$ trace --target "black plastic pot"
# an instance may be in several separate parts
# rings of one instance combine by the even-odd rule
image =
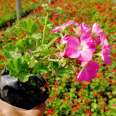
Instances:
[[[0,78],[0,98],[4,101],[5,101],[10,104],[17,107],[29,110],[38,105],[45,102],[45,101],[48,97],[48,88],[46,86],[46,81],[40,76],[30,76],[28,81],[25,83],[20,82],[15,78],[8,75],[2,75]]]

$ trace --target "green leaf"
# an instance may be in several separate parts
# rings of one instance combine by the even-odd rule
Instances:
[[[37,73],[41,74],[49,72],[48,71],[48,69],[46,65],[42,65],[41,63],[36,63],[35,68],[34,66],[33,73],[35,74],[39,74]]]
[[[18,59],[16,56],[15,58],[9,59],[7,65],[7,67],[11,76],[15,76],[17,78],[21,81],[24,82],[28,80],[29,69],[28,68],[27,62],[24,61],[26,60],[22,57],[18,57]]]
[[[3,49],[3,51],[2,51],[5,57],[10,58],[12,58],[12,56],[8,50],[7,49]]]
[[[115,110],[116,112],[116,98],[112,98],[114,99],[109,100],[109,108]]]
[[[37,31],[39,27],[39,25],[35,23],[32,25],[31,32],[32,33],[33,33]]]
[[[14,44],[12,43],[8,43],[6,47],[5,45],[5,49],[9,51],[15,51],[16,47],[12,45]]]
[[[31,34],[35,32],[36,30],[37,32],[37,30],[39,26],[39,25],[34,22],[34,20],[33,20],[29,18],[29,19],[24,20],[20,22],[20,24],[21,28],[29,34]]]
[[[19,81],[21,82],[25,82],[29,80],[29,75],[27,74],[20,74],[18,77]]]

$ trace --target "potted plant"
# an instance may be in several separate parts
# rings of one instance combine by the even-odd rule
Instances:
[[[4,68],[1,73],[0,80],[0,98],[4,101],[14,106],[25,109],[29,110],[30,109],[45,102],[48,97],[48,86],[47,81],[43,78],[42,73],[43,72],[47,71],[45,68],[48,66],[42,60],[44,52],[47,50],[46,47],[42,47],[47,45],[45,44],[40,45],[40,40],[42,36],[41,35],[43,34],[39,33],[35,33],[36,30],[37,32],[38,26],[32,19],[27,19],[22,21],[21,21],[18,26],[18,28],[20,28],[18,31],[25,31],[26,35],[25,37],[21,38],[21,39],[17,37],[18,39],[15,43],[11,42],[7,44],[4,48],[2,52],[6,58],[6,60],[2,63],[4,64]],[[16,30],[17,28],[15,28],[15,32]],[[11,31],[13,29],[12,27]]]
[[[100,27],[99,25],[95,23],[92,27],[89,26],[83,23],[79,24],[74,21],[70,21],[60,26],[56,27],[53,31],[55,33],[61,31],[61,32],[58,36],[61,35],[59,40],[59,38],[51,39],[55,37],[57,37],[52,34],[47,35],[49,33],[48,28],[51,28],[49,22],[47,25],[47,18],[46,18],[39,21],[46,25],[44,25],[42,33],[33,33],[36,29],[37,25],[34,24],[32,20],[27,20],[21,23],[21,28],[17,28],[26,32],[26,36],[20,39],[20,38],[15,42],[15,46],[12,45],[14,44],[7,44],[6,48],[3,51],[4,55],[7,56],[7,62],[5,63],[5,67],[7,67],[8,72],[7,71],[3,71],[2,75],[7,73],[8,75],[9,73],[11,77],[15,77],[14,81],[12,82],[16,82],[16,78],[20,83],[20,85],[24,85],[23,89],[28,85],[32,85],[30,88],[34,86],[39,78],[39,82],[41,79],[38,76],[38,74],[42,75],[42,74],[50,72],[51,76],[53,77],[62,76],[70,75],[70,73],[74,76],[76,72],[76,75],[77,79],[79,82],[92,81],[95,77],[99,68],[99,66],[98,62],[101,57],[104,62],[104,64],[110,64],[110,47],[106,38],[106,36],[104,32]],[[76,26],[70,31],[65,28],[71,25],[72,25]],[[70,88],[70,80],[68,80],[69,84],[65,85]],[[58,90],[60,91],[64,91],[63,87]],[[83,88],[85,88],[88,83],[85,83]],[[36,81],[33,81],[33,79],[37,79]],[[41,91],[45,90],[43,87]],[[73,89],[71,95],[73,96]],[[43,80],[42,78],[42,82],[46,82]],[[22,25],[24,26],[22,30]],[[48,31],[46,35],[46,31],[46,30]],[[66,78],[64,78],[65,82]],[[46,83],[45,86],[46,88]],[[60,103],[59,106],[61,105]],[[65,75],[64,74],[65,71]]]

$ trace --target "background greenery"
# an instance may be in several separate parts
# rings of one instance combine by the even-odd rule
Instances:
[[[11,21],[9,20],[13,21],[12,20],[16,19],[16,0],[0,0],[0,27],[1,27],[5,24],[3,23],[7,23]],[[22,9],[22,13],[23,17],[25,15],[27,15],[27,13],[38,7],[38,6],[44,2],[46,1],[40,0],[21,0]]]

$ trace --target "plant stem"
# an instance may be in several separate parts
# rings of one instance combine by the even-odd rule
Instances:
[[[45,35],[46,28],[48,19],[48,12],[47,15],[45,19],[45,23],[43,31],[42,41],[42,45],[44,43]]]
[[[52,39],[48,44],[47,47],[48,48],[55,42],[57,38]]]

